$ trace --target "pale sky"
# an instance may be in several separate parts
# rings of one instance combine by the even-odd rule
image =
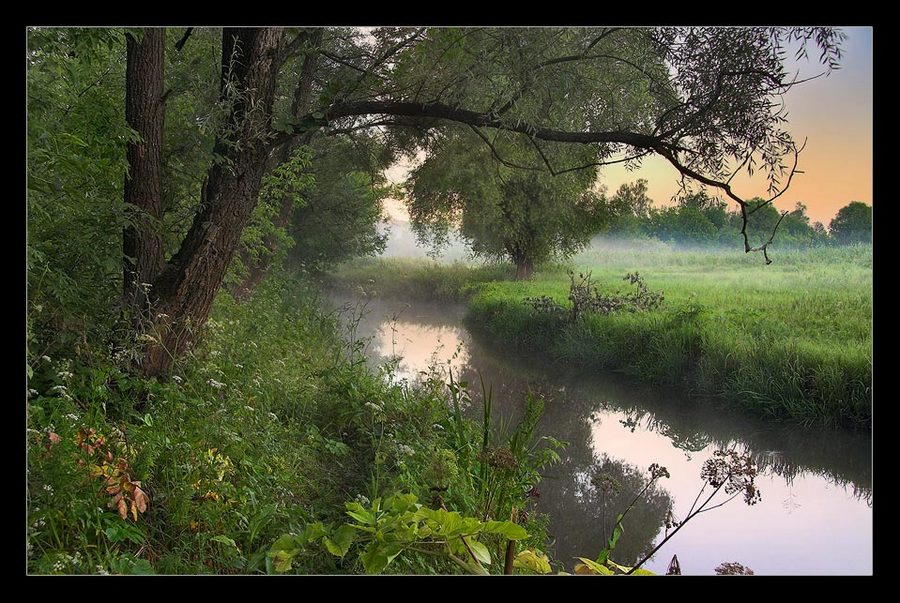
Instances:
[[[788,191],[774,203],[780,209],[792,209],[798,201],[803,202],[811,219],[827,225],[839,209],[855,199],[872,205],[873,137],[873,52],[871,27],[847,27],[841,29],[848,35],[842,46],[843,52],[840,69],[820,78],[798,85],[785,95],[784,101],[788,111],[788,129],[799,144],[808,139],[806,148],[800,156],[798,169],[805,173],[795,176]],[[627,172],[620,165],[602,168],[600,177],[611,195],[623,183],[642,178],[648,179],[649,196],[659,205],[669,203],[678,188],[678,173],[662,158],[654,156],[644,160],[641,169]],[[743,174],[733,180],[733,190],[744,198],[767,195],[767,183],[763,175],[757,173],[752,180]],[[799,70],[801,78],[810,77],[824,69],[817,62],[818,52],[810,46],[808,59],[789,63],[789,70]],[[386,210],[393,219],[408,220],[402,202],[390,199],[386,204]],[[388,177],[395,181],[402,181],[409,165],[401,163],[387,170]]]

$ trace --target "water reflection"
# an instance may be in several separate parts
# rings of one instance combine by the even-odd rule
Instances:
[[[545,410],[537,432],[569,442],[560,464],[550,468],[542,481],[538,509],[550,515],[554,557],[572,568],[574,556],[595,557],[609,536],[615,516],[624,510],[648,477],[647,468],[654,461],[668,467],[672,476],[631,512],[613,558],[622,563],[634,562],[659,539],[667,511],[685,513],[701,486],[700,468],[716,449],[735,447],[750,454],[761,468],[762,503],[748,508],[738,500],[697,518],[661,549],[647,567],[663,573],[672,555],[677,552],[683,572],[712,574],[715,566],[724,561],[739,561],[759,574],[827,574],[870,573],[872,568],[871,481],[871,440],[867,434],[803,429],[784,425],[771,425],[707,401],[688,398],[676,389],[648,386],[616,373],[586,375],[548,365],[544,360],[517,357],[495,346],[489,339],[471,335],[462,324],[466,307],[372,299],[356,322],[355,337],[369,337],[367,352],[374,363],[402,356],[395,378],[413,380],[428,370],[445,370],[449,363],[458,379],[492,384],[494,410],[507,421],[518,421],[523,411],[526,390],[545,398]],[[335,297],[337,307],[345,300]]]

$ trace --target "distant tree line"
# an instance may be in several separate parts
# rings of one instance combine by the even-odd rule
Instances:
[[[614,195],[605,197],[602,205],[605,216],[603,233],[627,237],[648,236],[667,242],[683,245],[733,245],[741,229],[741,217],[739,212],[730,210],[728,204],[702,190],[682,196],[673,206],[655,207],[647,194],[647,180],[640,179],[632,183],[623,184]],[[839,211],[827,228],[820,222],[813,222],[807,214],[807,206],[800,201],[781,220],[781,212],[771,204],[758,198],[749,200],[748,206],[750,214],[747,231],[751,240],[762,242],[768,239],[777,223],[776,245],[785,247],[864,243],[872,243],[872,207],[860,201],[851,202]]]

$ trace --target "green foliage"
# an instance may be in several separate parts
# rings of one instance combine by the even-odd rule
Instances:
[[[351,258],[376,254],[384,249],[386,235],[379,232],[377,226],[381,219],[381,200],[390,192],[380,171],[386,167],[389,158],[373,138],[359,136],[353,140],[339,138],[316,141],[313,146],[312,167],[313,184],[304,194],[304,203],[293,212],[288,230],[295,243],[290,252],[291,264],[318,273],[332,265]]]
[[[872,220],[873,212],[872,207],[859,201],[854,201],[840,209],[835,217],[831,222],[829,228],[831,235],[842,244],[857,243],[872,243]]]
[[[70,348],[89,330],[93,333],[110,328],[115,316],[113,303],[122,285],[121,231],[130,219],[121,205],[125,169],[125,145],[136,138],[124,120],[124,39],[119,31],[98,29],[31,28],[28,32],[26,87],[28,107],[27,134],[27,238],[26,251],[28,296],[30,305],[29,320],[34,338],[32,353],[56,353],[60,346]]]
[[[298,534],[285,535],[278,539],[267,554],[277,572],[289,571],[296,556],[303,554],[315,554],[308,548],[320,538],[328,552],[342,559],[354,548],[357,552],[357,557],[365,572],[371,574],[383,572],[392,561],[404,553],[427,554],[448,558],[464,570],[483,575],[495,562],[485,541],[489,542],[492,535],[515,541],[527,538],[527,532],[515,523],[494,521],[486,522],[442,509],[431,509],[421,505],[414,494],[395,494],[385,499],[377,498],[368,505],[352,502],[346,504],[346,513],[353,521],[333,529],[319,524],[308,525]]]
[[[462,130],[453,130],[430,147],[428,157],[411,175],[409,209],[414,229],[420,239],[437,248],[446,243],[450,228],[456,228],[475,254],[487,258],[511,260],[518,265],[544,261],[552,257],[565,257],[582,248],[599,228],[601,197],[591,190],[596,174],[595,169],[585,169],[554,176],[544,169],[529,170],[505,166],[476,135]],[[495,139],[494,146],[504,161],[521,162],[535,154],[534,150],[513,139]],[[583,150],[561,149],[555,149],[554,157],[564,161],[585,163],[589,161]]]

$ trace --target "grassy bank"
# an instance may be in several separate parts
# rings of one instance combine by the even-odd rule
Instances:
[[[454,302],[466,300],[476,292],[480,284],[510,278],[514,273],[508,264],[490,264],[484,265],[459,262],[448,264],[430,260],[365,258],[346,263],[326,278],[325,286],[349,293],[363,293],[367,296],[382,297],[396,297],[408,299]]]
[[[462,441],[481,442],[481,427],[450,411],[445,384],[433,380],[416,389],[398,386],[368,370],[358,350],[347,349],[334,318],[320,310],[315,290],[305,284],[276,279],[264,283],[248,303],[239,304],[222,292],[198,348],[177,364],[172,379],[165,381],[138,379],[121,368],[129,350],[104,351],[81,348],[69,358],[37,358],[30,384],[27,421],[28,479],[27,565],[29,573],[251,573],[272,571],[270,548],[284,534],[301,532],[306,525],[346,522],[345,504],[406,492],[428,505],[439,479],[446,508],[468,515],[482,512],[485,492],[471,471],[488,471],[476,462],[464,463]],[[339,557],[322,548],[293,558],[293,571],[301,573],[356,573],[364,570],[358,554]],[[410,573],[459,573],[459,568],[442,557],[406,551],[383,571]],[[520,503],[522,484],[510,479],[493,482],[508,506]],[[542,546],[545,532],[537,515],[525,525],[530,536],[521,546]],[[491,514],[509,514],[509,510],[491,507]]]
[[[401,275],[416,273],[418,282],[429,278],[448,287],[454,284],[457,297],[470,299],[469,321],[498,342],[525,351],[542,353],[554,360],[593,369],[616,369],[653,382],[680,384],[697,393],[717,396],[737,403],[765,417],[810,423],[867,427],[871,422],[872,297],[871,246],[775,252],[773,265],[765,266],[760,256],[736,251],[676,251],[661,245],[641,252],[624,247],[596,249],[576,256],[570,265],[578,271],[591,272],[600,290],[627,292],[631,286],[622,280],[627,272],[640,271],[650,289],[665,292],[665,307],[651,312],[587,316],[573,322],[566,316],[540,312],[522,303],[524,297],[549,296],[567,307],[570,282],[564,265],[543,266],[531,281],[489,280],[493,274],[505,274],[499,267],[481,269],[459,265],[445,268],[454,278],[443,281],[439,265],[417,270],[408,264],[396,270],[387,261],[339,272],[336,278],[347,285],[366,282],[395,294],[404,294]],[[415,292],[428,291],[429,287],[417,282]]]

